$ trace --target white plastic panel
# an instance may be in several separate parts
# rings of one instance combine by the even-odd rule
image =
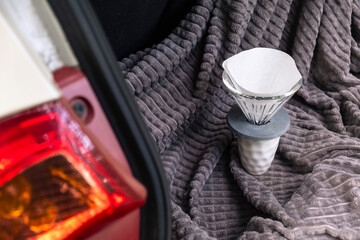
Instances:
[[[29,48],[26,45],[19,36],[15,29],[5,17],[2,7],[0,10],[0,82],[0,118],[7,116],[38,105],[47,102],[60,98],[60,92],[56,86],[48,69],[34,52]]]
[[[78,63],[76,58],[73,53],[69,43],[57,19],[49,5],[47,0],[32,0],[32,3],[37,13],[39,18],[41,19],[44,26],[51,40],[55,46],[58,54],[60,58],[64,65],[68,66],[77,67]]]

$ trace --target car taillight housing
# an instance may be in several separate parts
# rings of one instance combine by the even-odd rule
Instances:
[[[55,101],[32,109],[0,121],[0,239],[74,239],[100,221],[109,216],[119,216],[141,206],[144,202],[146,191],[133,177],[122,170],[111,157],[107,156],[70,112],[66,104],[62,101]]]

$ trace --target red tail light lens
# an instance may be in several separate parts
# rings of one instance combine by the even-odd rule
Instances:
[[[0,239],[73,239],[84,230],[108,216],[116,214],[124,214],[142,205],[146,194],[144,188],[129,175],[118,169],[116,165],[98,149],[79,124],[75,121],[61,102],[54,102],[33,109],[0,122]]]

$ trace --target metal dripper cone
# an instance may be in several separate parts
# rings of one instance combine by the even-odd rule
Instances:
[[[292,96],[301,86],[302,82],[301,76],[297,68],[293,59],[287,54],[278,50],[265,48],[255,48],[240,53],[224,61],[223,66],[225,70],[223,74],[223,81],[226,86],[231,92],[236,102],[242,110],[249,122],[260,125],[269,122],[272,117]]]

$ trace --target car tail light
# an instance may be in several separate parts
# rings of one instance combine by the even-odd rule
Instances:
[[[87,131],[74,117],[64,101],[54,101],[10,117],[0,121],[0,239],[74,239],[100,221],[109,216],[120,216],[140,206],[144,203],[146,191],[134,178],[116,165],[113,161],[89,135]]]
[[[103,146],[110,155],[115,157],[117,164],[130,174],[132,174],[130,167],[121,147],[103,110],[90,84],[85,76],[80,69],[66,66],[59,69],[53,72],[54,79],[61,90],[62,95],[64,99],[68,100],[69,104],[74,110],[76,114],[85,125],[88,130],[98,139],[100,139]],[[129,240],[138,240],[140,235],[140,209],[136,209],[127,215],[110,222],[105,226],[99,225],[94,229],[99,231],[95,234],[89,234],[86,239],[118,239],[117,235],[121,232],[121,238]]]

